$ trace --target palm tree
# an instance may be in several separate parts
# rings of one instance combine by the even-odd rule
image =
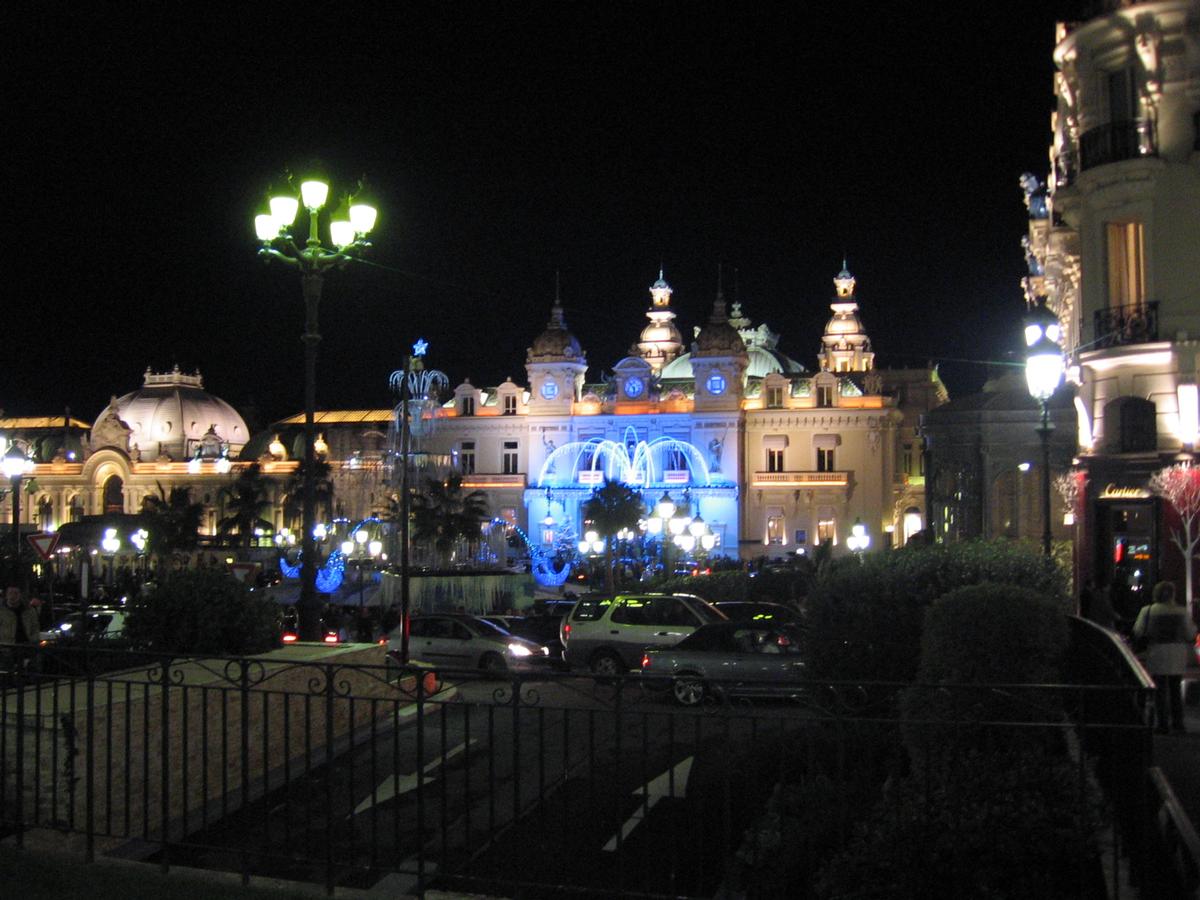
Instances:
[[[611,596],[615,591],[615,550],[617,533],[624,529],[636,530],[644,512],[644,505],[639,492],[620,482],[606,479],[603,484],[595,489],[583,507],[583,516],[605,540],[606,566],[606,590]]]
[[[417,539],[431,542],[440,563],[446,564],[451,561],[456,544],[462,539],[474,544],[479,539],[481,523],[489,518],[489,510],[486,492],[476,490],[464,493],[461,474],[453,473],[445,479],[427,478],[424,491],[413,494],[412,507],[414,535]]]
[[[250,545],[256,529],[271,530],[273,526],[267,515],[272,507],[267,497],[269,488],[262,474],[260,465],[256,462],[243,470],[231,485],[222,491],[226,501],[225,508],[228,514],[217,523],[218,534],[227,537],[232,534],[236,537],[233,545],[245,547]]]
[[[203,515],[203,505],[192,501],[190,488],[185,486],[175,486],[168,493],[158,481],[158,495],[148,494],[143,501],[143,513],[147,521],[147,552],[157,557],[161,568],[167,558],[178,552],[188,552],[198,545],[199,530]]]
[[[314,466],[314,513],[319,520],[323,510],[327,521],[333,518],[333,485],[330,465],[325,461],[317,459]],[[301,460],[292,476],[285,485],[286,498],[284,504],[284,517],[293,522],[303,516],[303,491],[305,471],[305,462]]]

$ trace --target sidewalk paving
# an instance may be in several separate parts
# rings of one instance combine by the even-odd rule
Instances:
[[[1193,825],[1200,830],[1200,705],[1184,705],[1186,734],[1154,734],[1153,755],[1154,762],[1163,772]]]

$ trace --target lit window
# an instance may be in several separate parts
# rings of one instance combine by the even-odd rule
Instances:
[[[503,397],[503,415],[516,415],[517,411],[517,397],[513,394],[508,394]]]
[[[459,458],[459,469],[462,474],[473,474],[475,471],[475,441],[463,441],[460,447]]]
[[[817,526],[817,539],[818,545],[823,544],[829,540],[833,545],[837,545],[836,520],[832,519],[823,519],[818,521]]]
[[[767,406],[771,408],[779,408],[783,406],[783,388],[776,386],[768,388],[767,395]]]
[[[912,444],[903,444],[902,468],[902,474],[910,476],[914,474],[913,469],[913,451]]]
[[[769,544],[780,545],[784,544],[784,526],[785,524],[783,516],[769,516],[767,520],[767,538],[766,542]]]
[[[1144,228],[1141,222],[1108,222],[1106,226],[1107,272],[1109,307],[1118,307],[1143,304],[1146,298],[1144,260]]]

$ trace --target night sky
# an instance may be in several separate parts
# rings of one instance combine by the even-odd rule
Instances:
[[[252,218],[281,173],[319,161],[343,190],[365,172],[381,214],[369,260],[328,278],[321,313],[318,403],[325,408],[392,405],[386,379],[418,336],[430,341],[430,364],[481,386],[524,376],[525,349],[545,324],[561,270],[563,304],[598,381],[637,339],[661,261],[685,337],[709,315],[721,262],[728,296],[783,336],[780,348],[812,369],[843,253],[858,280],[862,316],[882,366],[938,360],[953,395],[977,389],[988,370],[967,360],[1001,360],[1018,342],[1024,211],[1017,177],[1047,168],[1054,19],[1074,17],[1074,3],[854,4],[558,4],[448,4],[22,4],[8,17],[5,210],[9,229],[0,406],[8,415],[72,413],[91,422],[111,396],[138,388],[145,367],[201,369],[207,388],[260,424],[302,410],[302,300],[294,273],[257,260]]]

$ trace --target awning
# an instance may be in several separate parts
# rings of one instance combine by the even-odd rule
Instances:
[[[767,450],[784,450],[788,445],[788,435],[765,435],[763,438],[763,448]]]

